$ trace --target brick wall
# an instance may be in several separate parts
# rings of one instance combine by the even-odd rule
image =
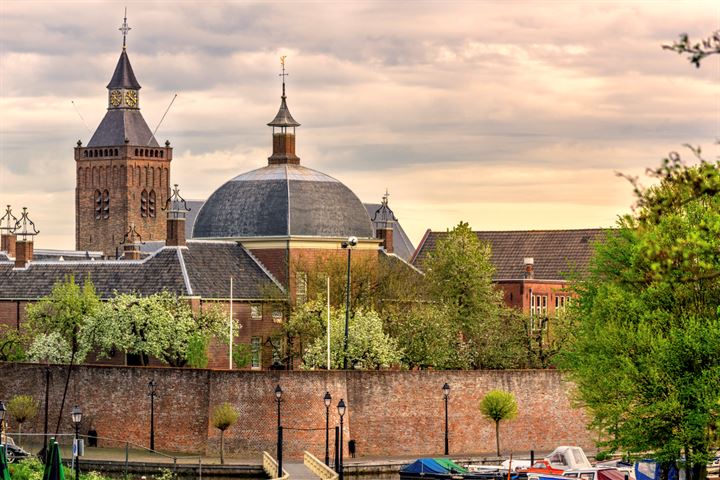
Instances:
[[[331,428],[338,423],[336,404],[343,397],[348,405],[345,421],[345,440],[356,439],[359,455],[436,455],[442,453],[444,433],[444,411],[441,386],[446,382],[451,386],[449,405],[450,449],[455,454],[494,452],[494,425],[480,416],[477,409],[479,400],[489,389],[500,388],[514,392],[519,405],[519,418],[501,424],[501,440],[504,452],[546,451],[562,444],[578,445],[592,450],[592,441],[583,411],[572,408],[569,396],[571,385],[563,382],[558,371],[419,371],[405,372],[383,371],[293,371],[235,371],[129,367],[83,366],[75,369],[70,383],[62,430],[71,432],[70,409],[76,402],[83,410],[85,419],[82,430],[86,432],[92,422],[99,434],[144,445],[149,443],[149,401],[146,384],[154,377],[158,385],[156,404],[156,449],[218,454],[219,432],[210,425],[210,415],[215,406],[228,400],[241,412],[238,422],[226,432],[226,447],[229,454],[259,455],[262,450],[274,452],[276,429],[276,407],[273,391],[278,383],[284,390],[282,409],[286,456],[298,458],[305,449],[324,458],[325,409],[322,398],[327,389],[333,397],[330,422]],[[29,394],[41,401],[44,397],[44,366],[31,364],[0,364],[0,399],[7,399],[16,394]],[[66,371],[63,367],[51,366],[51,425],[54,429]],[[34,432],[42,431],[42,419],[40,415],[23,429]],[[293,430],[288,427],[313,428],[321,430]]]

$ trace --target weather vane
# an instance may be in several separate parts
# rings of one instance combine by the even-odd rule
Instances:
[[[119,31],[121,31],[123,35],[123,49],[127,48],[126,47],[126,39],[127,33],[132,29],[128,26],[127,21],[127,7],[125,7],[125,12],[124,21],[122,25],[119,29]]]
[[[290,74],[285,73],[285,60],[287,56],[288,55],[282,55],[284,56],[280,56],[280,60],[282,69],[282,73],[278,75],[281,76],[282,80],[282,96],[285,97],[285,77],[289,75]]]

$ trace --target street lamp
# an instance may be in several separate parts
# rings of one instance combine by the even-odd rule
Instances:
[[[325,464],[330,467],[329,458],[329,408],[331,404],[332,397],[327,390],[323,398],[326,409],[326,429],[325,434],[326,432],[325,451]]]
[[[348,366],[347,357],[349,329],[350,290],[351,274],[351,255],[352,247],[356,246],[358,242],[357,236],[350,236],[347,241],[341,243],[342,248],[347,249],[347,274],[346,297],[346,307],[344,340],[343,353],[343,369],[347,370]]]
[[[75,405],[72,410],[71,414],[72,420],[75,426],[75,447],[74,451],[75,455],[75,476],[76,480],[79,480],[79,462],[80,450],[79,433],[79,429],[82,418],[82,412],[79,406]]]
[[[444,455],[449,455],[448,422],[448,399],[450,392],[450,386],[446,382],[442,388],[445,404],[445,434]]]
[[[154,378],[148,383],[148,394],[150,397],[151,408],[150,425],[150,450],[154,451],[155,447],[154,438],[154,399],[157,394],[156,391],[157,384]]]
[[[339,459],[339,470],[338,472],[339,476],[339,480],[344,480],[343,463],[343,419],[346,409],[345,400],[341,399],[337,406],[338,413],[340,417],[340,439],[339,444],[340,444],[338,453]]]
[[[276,453],[278,465],[278,469],[277,476],[279,478],[283,476],[282,471],[282,435],[281,416],[280,407],[282,394],[283,392],[279,384],[276,387],[274,392],[275,394],[277,405],[277,449]]]

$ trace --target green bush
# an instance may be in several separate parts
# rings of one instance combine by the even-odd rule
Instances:
[[[10,476],[12,480],[43,480],[44,465],[38,459],[33,457],[9,465]],[[112,480],[96,472],[92,471],[84,473],[81,471],[80,480]],[[74,479],[74,471],[65,465],[64,469],[65,479]]]

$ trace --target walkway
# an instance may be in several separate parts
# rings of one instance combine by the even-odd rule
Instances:
[[[283,468],[290,476],[290,480],[318,480],[318,477],[313,473],[302,463],[283,463]]]

